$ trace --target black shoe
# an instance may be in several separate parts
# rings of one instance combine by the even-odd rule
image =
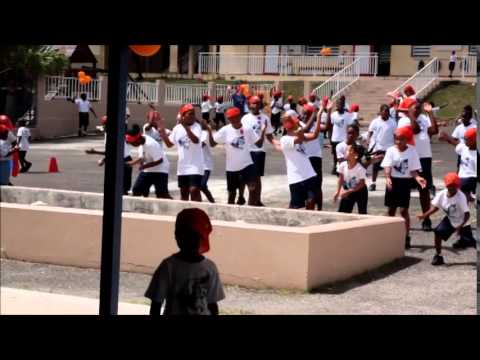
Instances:
[[[422,223],[422,230],[426,232],[429,232],[433,231],[431,223],[431,220],[429,219],[425,219]]]
[[[434,256],[432,261],[431,264],[435,266],[442,265],[446,264],[445,263],[444,260],[442,256],[437,254],[437,255]]]
[[[244,197],[239,197],[238,202],[237,200],[237,205],[245,205],[246,203],[246,201]]]
[[[24,169],[24,172],[28,172],[32,165],[32,163],[27,163],[27,165]]]
[[[372,183],[369,188],[369,191],[375,191],[376,189],[376,184]]]
[[[265,207],[265,206],[262,202],[258,202],[257,206],[261,207]]]
[[[411,247],[411,240],[410,236],[407,236],[405,240],[405,249],[410,249]]]

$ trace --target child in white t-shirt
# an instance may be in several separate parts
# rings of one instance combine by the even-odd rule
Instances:
[[[206,95],[205,94],[202,98],[201,109],[202,119],[209,121],[210,121],[210,112],[214,107],[211,102],[211,100],[210,96]]]
[[[228,105],[225,102],[224,104],[224,100],[223,96],[218,96],[216,101],[214,105],[215,109],[215,117],[214,119],[216,130],[219,130],[222,126],[226,125],[225,115],[225,111]],[[221,126],[220,123],[224,123]]]
[[[405,219],[406,235],[405,247],[410,249],[410,235],[409,237],[410,225],[409,208],[413,178],[422,188],[426,188],[426,180],[419,175],[421,168],[420,159],[414,147],[407,144],[413,139],[413,132],[411,127],[396,128],[395,135],[395,145],[387,149],[386,153],[381,165],[384,168],[386,179],[385,205],[388,209],[388,216],[395,216],[398,207],[400,210],[400,214]]]
[[[174,127],[168,136],[163,125],[159,130],[161,136],[166,146],[169,147],[177,146],[178,154],[177,169],[178,185],[180,189],[181,196],[181,200],[186,201],[202,201],[201,192],[201,184],[204,173],[204,161],[202,147],[200,139],[202,130],[201,126],[196,120],[194,108],[192,104],[185,104],[180,111],[181,119],[179,124]]]
[[[211,150],[214,144],[210,142],[209,135],[207,130],[208,124],[206,120],[202,120],[202,128],[201,139],[202,149],[204,160],[204,169],[205,169],[201,184],[201,191],[207,198],[210,203],[215,203],[213,196],[208,188],[208,181],[210,176],[213,169],[214,164],[212,152]]]
[[[289,115],[285,115],[283,121],[283,126],[287,133],[280,140],[280,144],[274,143],[276,149],[283,152],[285,158],[287,169],[287,175],[291,196],[289,208],[296,209],[305,208],[308,210],[314,210],[317,197],[318,187],[319,189],[317,175],[311,163],[305,147],[305,142],[316,140],[321,130],[321,119],[319,114],[316,123],[314,133],[306,133],[299,126],[299,118]]]
[[[471,195],[476,193],[477,175],[477,160],[478,156],[476,140],[477,133],[476,128],[471,128],[466,131],[464,135],[465,139],[465,143],[459,143],[456,147],[456,152],[460,157],[460,165],[458,174],[461,180],[461,190],[465,195],[470,203],[476,199]]]
[[[364,153],[363,147],[355,143],[347,146],[346,161],[339,164],[338,169],[339,177],[337,186],[337,190],[334,196],[334,203],[340,198],[339,212],[352,213],[355,203],[357,204],[359,214],[367,214],[368,194],[366,183],[366,170],[360,161]]]
[[[476,242],[472,233],[471,226],[468,224],[470,216],[467,200],[463,192],[459,191],[460,185],[460,179],[456,173],[448,173],[444,178],[446,188],[438,193],[433,200],[431,204],[431,208],[425,213],[417,215],[419,220],[423,220],[429,217],[440,209],[445,212],[445,217],[434,230],[435,236],[435,245],[436,253],[432,261],[432,265],[440,265],[444,264],[444,260],[441,254],[442,248],[442,240],[447,241],[453,233],[457,233],[461,238],[454,244],[454,248],[464,248],[469,246],[476,247]]]
[[[26,121],[21,119],[18,123],[17,141],[19,146],[19,160],[21,167],[20,173],[28,172],[32,165],[32,163],[26,160],[26,156],[30,146],[31,136],[30,130],[26,126]]]

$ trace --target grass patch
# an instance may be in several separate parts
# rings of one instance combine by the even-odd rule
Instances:
[[[280,83],[281,90],[283,90],[285,94],[285,97],[289,95],[291,95],[296,99],[304,95],[304,82],[302,81],[286,81]]]
[[[453,83],[446,82],[441,84],[440,87],[427,97],[425,100],[434,102],[436,106],[442,105],[448,103],[448,106],[442,109],[438,113],[438,117],[443,118],[454,118],[460,115],[465,105],[469,104],[475,107],[475,87],[469,83],[451,82]]]

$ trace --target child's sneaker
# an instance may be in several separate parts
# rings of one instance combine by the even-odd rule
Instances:
[[[444,260],[442,256],[437,254],[437,255],[434,256],[431,264],[435,266],[442,265],[446,264],[445,263]]]
[[[369,188],[369,191],[376,191],[376,184],[374,183],[372,183]]]

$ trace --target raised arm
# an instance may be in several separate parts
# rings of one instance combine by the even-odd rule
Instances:
[[[431,121],[432,126],[428,128],[428,133],[430,137],[439,133],[438,124],[437,125],[437,120],[432,109],[432,107],[430,103],[425,103],[424,105],[424,109],[429,117]]]

